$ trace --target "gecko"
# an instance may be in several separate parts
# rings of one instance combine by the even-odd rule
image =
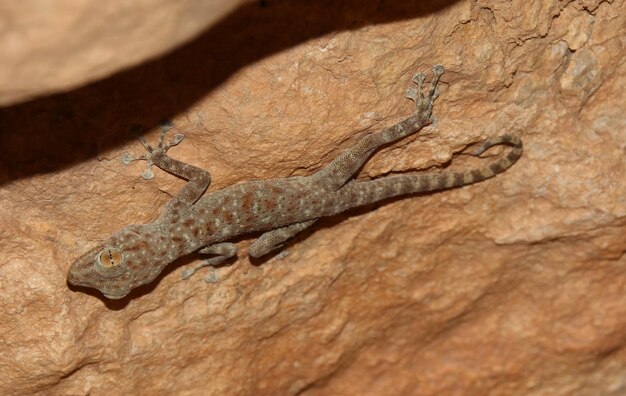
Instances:
[[[195,252],[212,256],[182,271],[182,278],[188,278],[203,267],[220,265],[237,254],[237,246],[228,240],[243,234],[262,233],[249,247],[248,254],[256,259],[282,247],[290,238],[312,226],[319,218],[336,215],[350,209],[390,199],[419,193],[439,191],[471,184],[493,177],[511,167],[522,155],[523,147],[521,139],[511,133],[485,139],[470,155],[478,156],[493,146],[506,145],[510,149],[482,167],[459,172],[420,172],[412,174],[391,175],[360,181],[353,178],[360,168],[377,149],[414,133],[433,122],[432,113],[434,101],[439,96],[438,85],[444,69],[440,64],[432,67],[433,77],[429,85],[425,84],[425,74],[419,73],[413,77],[414,85],[405,92],[415,105],[413,114],[395,125],[367,135],[312,175],[244,182],[205,194],[211,180],[209,172],[169,157],[167,149],[182,142],[183,134],[176,134],[166,143],[165,137],[169,127],[162,127],[157,147],[153,147],[143,137],[138,137],[147,152],[141,156],[122,159],[126,163],[136,160],[147,160],[148,171],[152,165],[188,181],[185,185],[165,206],[158,218],[151,223],[130,225],[121,229],[74,261],[67,273],[68,284],[98,289],[108,300],[124,298],[134,288],[152,282],[166,266],[180,257]]]

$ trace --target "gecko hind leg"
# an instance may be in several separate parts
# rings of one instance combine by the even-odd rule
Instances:
[[[293,224],[270,231],[264,233],[251,244],[248,253],[251,257],[258,258],[266,254],[283,246],[286,241],[313,224],[318,219],[314,219],[303,222]]]
[[[199,253],[204,254],[211,254],[216,256],[202,261],[202,262],[190,268],[185,269],[181,273],[182,279],[187,279],[200,269],[209,266],[216,266],[231,258],[236,256],[237,252],[237,246],[233,243],[219,243],[205,247],[199,250]],[[207,279],[207,282],[212,282],[212,280]]]
[[[334,160],[314,174],[309,176],[311,181],[322,188],[331,191],[338,191],[347,181],[351,179],[377,148],[396,141],[416,132],[433,121],[431,117],[434,102],[438,95],[438,86],[440,77],[444,71],[443,65],[436,65],[432,68],[433,78],[427,91],[424,85],[425,77],[423,73],[418,73],[413,78],[413,82],[418,86],[407,90],[406,97],[416,102],[414,114],[397,124],[364,137],[353,146],[342,153]]]

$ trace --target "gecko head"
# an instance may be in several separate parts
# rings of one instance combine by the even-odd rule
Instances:
[[[130,226],[119,231],[101,244],[83,254],[70,267],[67,277],[68,283],[77,286],[89,287],[99,290],[106,297],[110,299],[120,299],[126,296],[133,288],[152,281],[159,273],[162,268],[154,268],[158,263],[148,262],[147,258],[155,255],[145,237],[150,235],[150,230],[145,230],[146,226]]]

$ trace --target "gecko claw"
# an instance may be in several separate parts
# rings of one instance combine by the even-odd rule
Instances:
[[[425,76],[423,73],[419,72],[415,74],[412,80],[414,83],[418,85],[418,89],[421,91],[423,84],[425,80]]]
[[[443,65],[436,65],[432,67],[433,78],[427,93],[424,89],[425,75],[422,73],[416,73],[412,80],[412,82],[418,86],[407,89],[405,96],[415,103],[415,112],[423,119],[430,119],[434,102],[439,95],[438,86],[439,80],[444,71]]]
[[[164,133],[165,133],[174,127],[173,123],[170,119],[166,119],[159,122],[159,126],[163,134]]]
[[[120,158],[122,163],[125,165],[129,165],[132,162],[140,160],[147,160],[145,156],[134,156],[128,153],[123,153]]]
[[[412,87],[410,88],[408,88],[405,93],[405,97],[415,102],[417,102],[418,98],[418,92],[416,88]]]
[[[199,270],[205,267],[210,267],[219,264],[219,260],[220,261],[224,259],[220,257],[215,258],[202,260],[200,263],[188,268],[181,270],[180,274],[182,279],[184,280],[188,279],[192,276]]]
[[[444,71],[444,70],[443,66],[438,64],[438,65],[433,66],[432,70],[433,74],[433,80],[431,81],[431,85],[428,96],[434,101],[439,95],[438,88],[438,83],[440,78]]]
[[[189,268],[181,271],[181,278],[183,279],[187,279],[191,277],[196,271],[196,268]]]
[[[170,148],[173,146],[177,145],[184,139],[184,135],[182,134],[175,134],[172,138],[167,144],[163,144],[161,141],[159,144],[159,148],[165,152]]]
[[[174,135],[168,143],[164,143],[166,134],[170,130],[174,127],[172,120],[165,120],[160,123],[160,128],[161,130],[158,144],[158,148],[165,152],[171,147],[179,144],[183,139],[184,135],[179,133]]]
[[[171,120],[167,120],[160,123],[160,128],[161,130],[157,146],[153,147],[141,134],[143,131],[143,127],[135,125],[130,128],[131,133],[137,138],[147,152],[144,155],[136,156],[126,153],[122,154],[121,161],[123,164],[128,165],[132,162],[142,160],[147,162],[146,168],[140,175],[143,179],[148,180],[154,178],[154,173],[152,170],[154,163],[152,157],[158,153],[166,153],[171,147],[179,144],[183,140],[184,136],[183,134],[175,134],[168,143],[164,143],[165,136],[169,130],[173,128],[173,124]]]
[[[153,163],[149,162],[145,169],[140,175],[144,180],[149,180],[153,178],[154,178],[154,173],[152,170]]]

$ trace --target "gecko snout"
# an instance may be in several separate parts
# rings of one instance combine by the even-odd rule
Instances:
[[[126,285],[128,278],[126,273],[125,266],[121,265],[124,257],[121,251],[112,247],[104,247],[100,246],[90,250],[77,259],[70,267],[67,274],[67,282],[72,285],[93,288],[102,292],[104,296],[110,299],[119,299],[124,297],[130,292],[130,288]]]

